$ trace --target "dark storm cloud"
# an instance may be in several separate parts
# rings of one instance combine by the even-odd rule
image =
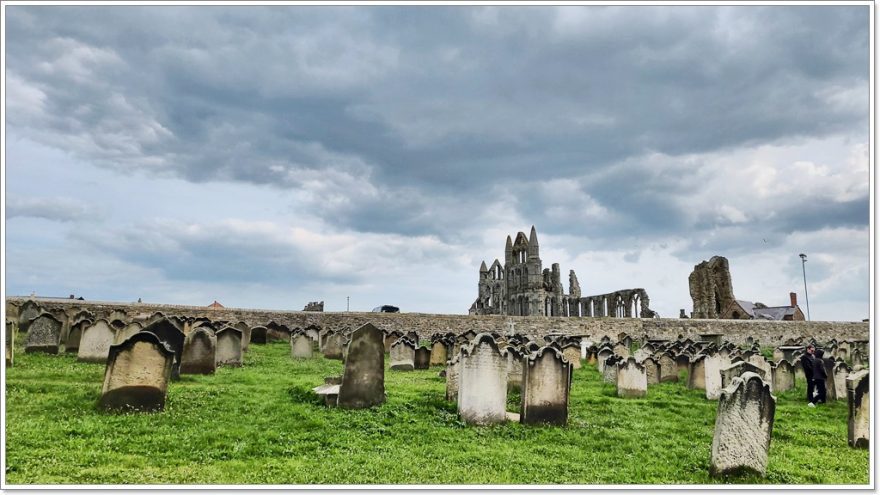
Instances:
[[[656,235],[687,235],[694,226],[686,198],[701,186],[692,178],[706,163],[675,163],[675,157],[782,141],[849,133],[867,126],[868,8],[863,6],[745,7],[396,8],[290,7],[8,7],[8,68],[12,84],[8,123],[35,139],[109,168],[182,177],[195,182],[218,180],[271,184],[284,192],[311,194],[313,213],[340,227],[367,232],[428,233],[451,239],[500,198],[493,191],[510,191],[517,213],[549,233],[571,231],[573,222],[561,215],[559,196],[529,193],[541,181],[568,180],[579,184],[575,195],[589,205],[567,204],[585,218],[574,230],[594,237],[598,227],[606,239]],[[815,229],[837,221],[859,221],[858,205],[843,206],[829,217],[805,203],[776,218],[774,230]],[[653,153],[672,158],[661,163],[638,160]],[[335,205],[323,201],[327,196],[339,196]],[[313,174],[326,174],[323,185]]]

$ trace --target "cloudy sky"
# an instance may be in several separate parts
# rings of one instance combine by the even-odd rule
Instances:
[[[694,265],[717,254],[729,258],[736,298],[783,306],[795,290],[804,306],[800,253],[804,252],[812,320],[859,320],[869,317],[869,10],[868,6],[702,7],[104,7],[6,6],[5,272],[7,293],[205,305],[217,300],[228,306],[300,310],[307,301],[324,300],[328,311],[367,309],[391,303],[408,312],[466,313],[476,295],[479,262],[503,258],[505,236],[537,226],[544,265],[576,270],[584,296],[642,286],[661,316],[677,317],[679,308],[692,309],[687,280]]]

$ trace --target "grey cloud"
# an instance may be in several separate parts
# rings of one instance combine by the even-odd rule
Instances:
[[[35,198],[16,198],[6,202],[6,219],[21,217],[41,218],[52,221],[67,222],[79,221],[88,217],[89,211],[86,205],[77,200],[66,198],[33,197]]]

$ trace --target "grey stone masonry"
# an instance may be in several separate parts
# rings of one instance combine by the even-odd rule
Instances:
[[[557,349],[548,346],[543,348],[523,359],[522,371],[522,387],[520,417],[520,422],[524,424],[549,424],[563,426],[567,423],[569,397],[572,372],[572,366]]]
[[[352,332],[337,401],[339,408],[358,409],[373,407],[385,402],[384,376],[384,348],[382,332],[371,324],[367,324]]]
[[[870,410],[871,404],[869,390],[869,370],[861,370],[848,376],[846,381],[848,408],[848,443],[851,447],[868,449],[870,438]]]
[[[733,382],[720,393],[711,452],[710,474],[717,476],[751,471],[762,475],[766,473],[771,438],[775,414],[776,398],[771,395],[769,386],[756,373],[746,372],[735,378]]]

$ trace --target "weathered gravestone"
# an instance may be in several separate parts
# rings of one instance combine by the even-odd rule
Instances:
[[[676,354],[674,358],[677,366],[677,371],[679,374],[683,371],[689,373],[690,371],[690,367],[691,355],[682,351],[681,353]]]
[[[135,334],[143,329],[143,325],[138,322],[132,322],[127,325],[122,329],[117,331],[113,343],[116,344],[120,343],[126,340]]]
[[[320,352],[320,328],[312,323],[306,327],[302,332],[311,340],[313,352]]]
[[[216,347],[215,360],[217,366],[228,366],[232,367],[241,366],[242,362],[242,344],[243,336],[241,331],[237,328],[228,326],[216,332]]]
[[[636,361],[635,357],[630,357],[617,364],[617,395],[624,398],[643,397],[647,394],[647,375],[645,367]]]
[[[776,364],[772,369],[772,390],[778,394],[794,388],[795,384],[795,373],[793,365],[788,362],[787,360],[783,359]]]
[[[851,447],[868,449],[870,437],[870,417],[869,370],[861,370],[849,375],[846,380],[848,408],[848,443]]]
[[[167,348],[156,335],[148,331],[142,331],[124,342],[110,347],[99,406],[107,410],[125,410],[154,411],[164,409],[167,388],[175,353]]]
[[[523,360],[522,369],[522,392],[521,397],[520,420],[522,424],[550,424],[563,426],[567,423],[568,407],[572,370],[572,366],[559,351],[548,346],[540,349]]]
[[[507,371],[508,366],[506,353],[500,351],[491,335],[484,333],[476,336],[471,344],[462,348],[460,360],[458,402],[458,411],[463,421],[468,424],[485,425],[506,421]]]
[[[157,336],[162,343],[175,354],[171,370],[171,378],[175,380],[179,378],[181,361],[185,336],[181,328],[173,319],[163,318],[149,325],[145,326],[143,330],[136,335],[142,332],[150,332]]]
[[[770,392],[769,386],[755,373],[747,372],[738,377],[726,388],[720,394],[711,453],[710,474],[717,476],[753,471],[761,475],[765,475],[775,412],[776,399]]]
[[[42,314],[43,312],[37,303],[31,300],[28,300],[24,302],[19,310],[19,321],[18,323],[19,331],[23,332],[27,332],[33,320]]]
[[[62,344],[61,340],[63,327],[63,322],[53,315],[49,313],[43,313],[31,321],[27,333],[25,344],[25,353],[40,352],[51,354],[58,354]]]
[[[771,376],[772,370],[772,366],[762,355],[758,354],[750,355],[746,361],[762,370],[764,373],[762,376],[766,383],[767,379]]]
[[[622,342],[619,342],[613,346],[613,353],[625,359],[630,357],[630,351],[629,346]]]
[[[821,358],[823,364],[824,364],[827,375],[826,382],[826,402],[837,400],[838,396],[835,385],[834,368],[835,362],[833,358],[827,357]]]
[[[216,369],[216,337],[212,331],[204,326],[201,326],[196,328],[185,337],[181,359],[180,374],[213,374]]]
[[[430,360],[430,366],[442,366],[447,360],[447,344],[442,340],[436,340],[432,345],[431,349]]]
[[[720,358],[716,355],[699,354],[692,359],[688,372],[688,389],[696,389],[705,390],[707,399],[714,400],[718,399],[721,391]]]
[[[460,366],[460,355],[455,355],[451,360],[447,362],[445,378],[446,380],[446,390],[445,397],[447,401],[457,401],[458,397],[458,381]]]
[[[667,352],[665,352],[659,356],[660,380],[662,382],[677,382],[679,379],[679,374],[678,367],[673,356]]]
[[[429,369],[430,365],[431,351],[426,347],[423,346],[416,349],[414,355],[414,369]]]
[[[618,364],[624,360],[621,357],[616,355],[612,355],[605,360],[603,367],[603,380],[605,383],[614,384],[616,387],[617,382]]]
[[[284,325],[273,322],[266,325],[267,330],[266,335],[266,342],[276,342],[280,341],[289,342],[291,334],[290,329]]]
[[[562,353],[566,361],[570,364],[573,369],[581,369],[581,353],[580,344],[576,342],[570,341],[561,346]]]
[[[6,366],[13,366],[14,358],[14,338],[16,330],[14,320],[7,318],[5,321],[5,357]]]
[[[767,376],[762,369],[750,363],[742,361],[737,361],[728,366],[723,368],[720,370],[721,378],[721,387],[725,388],[733,382],[733,379],[739,376],[746,372],[751,372],[759,375],[766,384]]]
[[[256,326],[251,328],[250,343],[255,344],[267,344],[267,335],[268,329],[264,326]]]
[[[77,357],[78,361],[101,363],[106,363],[110,347],[114,342],[116,330],[105,319],[99,319],[93,324],[83,330],[78,350]]]
[[[847,399],[846,379],[852,370],[842,361],[835,361],[833,368],[833,380],[835,385],[834,388],[835,398],[839,400]]]
[[[246,322],[240,321],[233,326],[241,332],[241,349],[242,353],[247,352],[249,348],[249,345],[251,337],[251,328]]]
[[[415,351],[415,344],[410,341],[405,337],[400,337],[391,347],[390,356],[391,362],[390,367],[392,370],[403,371],[411,371],[414,369]]]
[[[296,359],[311,358],[313,353],[313,344],[311,340],[304,332],[296,331],[290,336],[291,352],[291,357]]]
[[[610,357],[614,355],[613,351],[606,347],[607,348],[602,348],[598,350],[597,355],[597,363],[596,361],[597,368],[600,373],[604,373],[605,365],[605,361]]]
[[[386,353],[390,353],[390,350],[393,343],[400,339],[404,335],[400,332],[396,331],[392,331],[386,333],[384,337],[384,342],[383,340],[384,348]]]
[[[646,372],[647,380],[648,385],[656,384],[660,383],[660,370],[659,365],[656,360],[652,357],[646,357],[641,363],[644,367]]]
[[[341,381],[337,403],[340,408],[355,409],[368,408],[384,403],[385,399],[384,378],[384,349],[382,333],[378,328],[368,323],[354,331],[351,335],[343,376]]]
[[[324,337],[322,349],[322,353],[326,359],[330,359],[343,360],[343,344],[345,337],[341,334],[337,333],[333,331],[329,331]]]
[[[65,352],[74,352],[78,353],[83,331],[86,328],[92,325],[94,321],[90,319],[79,320],[73,325],[71,327],[64,344]]]
[[[523,371],[524,359],[527,355],[522,352],[518,349],[512,346],[509,346],[504,349],[507,355],[508,366],[507,371],[507,387],[509,392],[522,390],[523,378]]]

